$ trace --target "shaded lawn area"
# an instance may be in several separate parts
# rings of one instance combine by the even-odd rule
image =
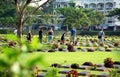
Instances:
[[[75,63],[79,63],[77,64],[81,65],[85,62],[89,61],[93,63],[94,64],[99,64],[104,63],[104,59],[108,58],[112,58],[113,61],[120,61],[120,51],[105,52],[95,51],[97,52],[83,52],[79,51],[75,52],[61,52],[57,51],[59,52],[50,52],[52,53],[48,52],[35,52],[31,54],[29,54],[29,56],[32,55],[43,55],[44,56],[44,60],[45,60],[48,66],[49,66],[54,63],[58,63],[64,65]]]

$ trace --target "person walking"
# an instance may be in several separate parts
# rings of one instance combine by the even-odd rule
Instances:
[[[61,37],[61,42],[63,45],[65,41],[65,37],[66,33],[63,33]]]
[[[29,43],[31,42],[32,36],[31,32],[30,30],[27,34],[27,37],[26,37]]]
[[[39,31],[39,38],[41,44],[42,42],[43,34],[42,27]]]
[[[50,27],[48,31],[48,42],[51,43],[52,43],[53,33],[52,27]]]
[[[99,30],[98,36],[99,42],[104,43],[104,38],[105,34],[103,30],[103,27],[100,32]]]
[[[71,42],[73,42],[73,46],[75,44],[75,40],[76,34],[76,30],[77,29],[73,28],[70,30],[71,34]]]

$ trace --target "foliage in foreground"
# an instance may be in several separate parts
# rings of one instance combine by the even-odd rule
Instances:
[[[38,64],[44,64],[45,62],[44,63],[43,58],[42,54],[41,56],[36,55],[28,56],[27,53],[31,47],[31,49],[32,49],[36,48],[38,44],[36,39],[33,40],[29,46],[28,42],[27,44],[26,41],[22,41],[22,44],[20,44],[20,43],[16,36],[10,35],[9,34],[7,39],[10,39],[7,41],[11,41],[16,42],[16,43],[15,47],[13,44],[13,46],[3,45],[1,48],[0,64],[0,77],[30,77],[34,76],[34,66],[35,68],[36,64],[40,63]]]

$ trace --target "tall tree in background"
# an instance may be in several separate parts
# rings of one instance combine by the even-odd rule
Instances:
[[[66,8],[60,8],[58,10],[59,13],[61,13],[64,16],[63,25],[70,26],[70,27],[76,27],[76,28],[79,28],[81,24],[82,26],[84,25],[84,26],[89,26],[89,24],[86,22],[86,25],[84,20],[88,20],[87,17],[85,13],[83,13],[82,11],[73,7],[70,8],[70,7],[66,7]],[[83,20],[83,19],[85,19]],[[83,23],[84,23],[84,24]]]
[[[43,5],[42,6],[43,9],[41,10],[46,14],[53,14],[53,13],[55,9],[54,10],[55,6],[55,1],[57,0],[49,0],[49,2],[47,4]]]
[[[94,11],[90,9],[81,9],[86,15],[87,13],[87,16],[90,23],[91,21],[90,26],[91,24],[90,29],[91,27],[92,26],[98,26],[105,21],[105,16],[102,12]]]
[[[120,8],[115,8],[114,10],[110,11],[108,15],[106,16],[110,17],[115,16],[120,20]]]
[[[114,10],[110,11],[108,15],[106,16],[110,17],[114,17],[114,24],[116,21],[116,19],[119,19],[117,21],[120,21],[120,8],[115,8]],[[113,31],[116,31],[117,29],[116,25],[114,25],[114,27]]]
[[[77,9],[73,7],[69,8],[71,7],[67,7],[65,8],[59,8],[57,12],[63,15],[64,16],[63,25],[67,25],[72,27],[73,26],[77,28],[81,27],[80,26],[84,28],[90,28],[88,27],[92,25],[96,26],[100,25],[103,21],[104,22],[105,17],[104,14],[100,13],[102,12],[97,12],[87,9],[83,8]]]
[[[27,11],[27,8],[30,3],[34,3],[34,2],[36,3],[36,0],[14,0],[13,2],[14,2],[14,4],[16,9],[16,15],[17,15],[17,30],[18,30],[18,37],[21,39],[22,38],[23,26],[24,24],[26,22],[30,15],[34,14],[37,10],[40,9],[41,6],[47,3],[49,0],[46,0],[46,1],[45,0],[37,0],[37,2],[42,3],[36,7],[36,9],[32,9],[31,12],[28,12],[28,15],[23,14]],[[43,2],[44,1],[44,2]]]
[[[13,26],[11,27],[15,26],[16,18],[15,7],[11,4],[13,3],[9,3],[11,2],[7,0],[0,0],[0,26],[2,26],[6,27]]]

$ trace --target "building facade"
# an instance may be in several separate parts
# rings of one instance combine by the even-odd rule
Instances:
[[[107,15],[109,11],[113,10],[115,8],[120,8],[120,0],[56,0],[55,4],[55,8],[57,8],[62,7],[60,8],[64,7],[68,7],[71,6],[70,3],[71,2],[76,4],[74,5],[75,7],[79,6],[83,6],[84,8],[93,9],[95,11],[99,11],[105,14],[106,15]],[[116,18],[114,17],[106,17],[106,21],[100,25],[103,26],[112,27],[116,25],[120,25],[120,22],[116,21]]]
[[[59,8],[68,7],[76,7],[81,5],[81,0],[56,0],[55,4],[55,8]]]
[[[84,5],[84,8],[87,8],[92,9],[96,11],[99,11],[105,14],[106,15],[107,15],[109,11],[113,10],[115,8],[120,8],[120,0],[83,0],[81,1],[82,3],[80,4]],[[104,24],[101,25],[104,26],[111,26],[120,25],[120,24],[116,24],[116,18],[114,17],[106,17],[106,20]],[[118,22],[117,21],[117,23],[118,23]]]

